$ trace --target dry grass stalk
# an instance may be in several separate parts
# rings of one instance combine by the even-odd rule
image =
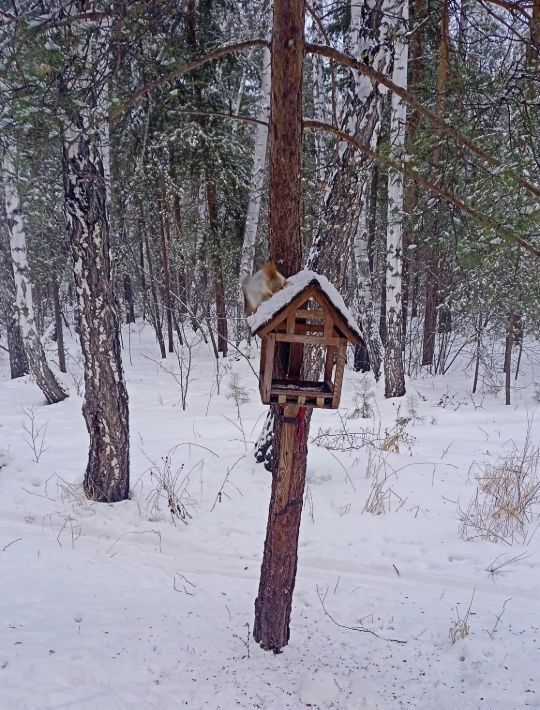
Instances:
[[[526,543],[529,529],[535,520],[535,508],[540,502],[540,448],[531,446],[531,425],[529,425],[525,442],[521,450],[514,446],[511,452],[492,464],[488,464],[476,475],[477,485],[475,495],[466,510],[458,509],[461,523],[460,534],[466,540],[479,538],[495,542],[501,541],[510,545],[515,542]]]

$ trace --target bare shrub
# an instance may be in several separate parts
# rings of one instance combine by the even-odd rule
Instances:
[[[187,525],[191,516],[187,507],[191,499],[187,489],[190,472],[184,473],[184,464],[174,466],[171,452],[161,458],[161,464],[153,463],[150,469],[150,476],[155,485],[147,497],[149,519],[159,519],[160,515],[162,502],[165,501],[171,516],[172,522],[176,525],[177,519]]]
[[[529,422],[525,443],[520,450],[515,445],[510,453],[498,459],[494,464],[476,465],[478,470],[476,475],[477,487],[474,495],[466,511],[459,508],[460,532],[463,539],[469,540],[479,538],[495,542],[502,541],[510,545],[517,541],[522,543],[526,542],[529,528],[534,521],[534,508],[540,501],[540,448],[531,446],[531,426]]]
[[[39,461],[44,452],[49,449],[45,445],[45,439],[47,431],[48,422],[40,426],[37,422],[34,408],[30,406],[21,408],[26,419],[22,422],[22,426],[26,434],[24,440],[32,453],[32,459],[35,463],[39,463]]]
[[[371,489],[362,512],[367,512],[373,515],[380,515],[389,512],[393,509],[397,511],[403,506],[406,501],[394,491],[391,485],[391,478],[397,478],[396,472],[389,468],[385,456],[376,450],[369,450],[366,472],[366,478],[372,479]]]
[[[415,437],[408,433],[405,428],[410,419],[404,418],[398,418],[394,427],[390,430],[386,430],[384,439],[381,446],[381,450],[398,454],[404,445],[411,454],[412,452],[412,446],[415,440]]]

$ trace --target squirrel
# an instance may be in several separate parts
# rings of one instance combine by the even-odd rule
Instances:
[[[270,261],[263,265],[260,269],[244,282],[243,287],[247,315],[253,315],[263,301],[267,300],[275,293],[282,289],[287,283],[286,278],[277,270],[276,265]]]

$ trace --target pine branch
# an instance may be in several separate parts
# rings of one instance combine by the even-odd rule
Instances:
[[[474,154],[490,165],[499,169],[502,173],[511,178],[524,189],[540,198],[540,187],[531,183],[522,176],[510,169],[503,166],[501,162],[478,146],[469,138],[455,128],[446,123],[442,118],[416,100],[411,93],[396,84],[390,79],[367,64],[357,61],[348,55],[330,46],[305,43],[305,51],[309,53],[317,53],[341,63],[367,76],[377,83],[381,84],[400,97],[414,110],[426,118],[437,128],[440,133],[450,136],[454,141]]]
[[[415,168],[405,162],[401,164],[382,154],[374,151],[354,137],[334,126],[323,122],[310,119],[304,119],[304,127],[331,132],[357,149],[369,158],[403,174],[421,187],[441,197],[446,201],[487,227],[492,229],[509,241],[516,243],[540,258],[540,249],[527,241],[491,217],[477,210],[461,200],[455,195],[442,187],[419,174]]]

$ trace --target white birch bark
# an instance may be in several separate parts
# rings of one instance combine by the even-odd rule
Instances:
[[[402,342],[402,249],[404,182],[402,173],[389,169],[388,176],[387,250],[386,265],[386,303],[387,337],[384,362],[385,380],[385,397],[403,396],[405,389]],[[406,34],[408,23],[408,0],[404,0],[401,6],[401,25],[395,39],[392,80],[400,87],[407,88],[408,42]],[[402,98],[393,93],[391,101],[390,144],[390,157],[396,162],[403,163],[406,123],[406,105]]]
[[[16,182],[15,153],[16,146],[7,133],[4,137],[4,147],[2,159],[2,178],[4,190],[5,206],[15,287],[15,299],[21,333],[30,371],[49,404],[61,401],[68,396],[59,384],[47,363],[45,353],[36,327],[32,295],[32,287],[27,256],[26,235],[22,216],[19,193]]]
[[[326,94],[324,84],[323,57],[317,53],[312,56],[312,79],[313,91],[314,119],[321,121],[326,121]],[[324,184],[325,172],[324,147],[325,143],[324,136],[322,131],[315,131],[314,136],[316,155],[316,160],[317,182],[319,186]],[[317,23],[314,22],[313,36],[316,43],[325,44],[325,39]],[[324,14],[324,4],[323,0],[313,0],[312,5],[314,11],[319,18]]]
[[[241,257],[239,279],[241,287],[244,282],[252,273],[255,254],[255,244],[259,218],[265,172],[268,129],[267,125],[258,124],[255,130],[255,136],[254,157],[251,174],[248,209],[246,219]],[[265,48],[263,52],[261,90],[261,104],[258,117],[260,121],[267,123],[269,119],[271,72],[271,59],[269,49]]]
[[[82,35],[77,47],[80,63],[67,64],[59,78],[59,90],[65,109],[63,117],[63,160],[66,221],[70,240],[77,300],[79,330],[84,361],[85,389],[83,413],[89,434],[90,448],[84,483],[85,495],[98,502],[112,502],[127,499],[129,490],[129,423],[128,398],[121,358],[120,331],[112,285],[109,228],[107,209],[107,183],[103,160],[103,127],[99,124],[107,104],[106,79],[99,83],[95,78],[106,76],[109,47],[109,28],[107,24],[97,30],[92,26],[77,28]],[[69,7],[74,13],[85,10],[84,0],[79,0]]]
[[[364,339],[368,350],[371,369],[377,381],[380,376],[383,353],[383,346],[379,331],[373,294],[373,285],[369,262],[368,244],[369,240],[369,206],[368,185],[364,185],[363,202],[358,224],[353,243],[353,251],[356,269],[357,289],[357,300],[359,319],[361,323]]]

